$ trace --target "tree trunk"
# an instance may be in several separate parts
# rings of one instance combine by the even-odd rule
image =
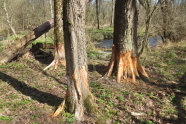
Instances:
[[[164,0],[163,5],[161,9],[162,10],[163,22],[163,34],[162,39],[163,37],[163,43],[166,43],[164,44],[168,43],[169,36],[167,35],[169,35],[168,32],[169,21],[168,20],[169,12],[170,4],[170,0]]]
[[[136,59],[139,61],[135,62],[134,62],[137,57],[137,51],[136,51],[138,47],[137,46],[137,17],[136,0],[124,0],[126,1],[120,0],[116,0],[115,12],[114,29],[114,40],[112,50],[112,54],[110,62],[108,68],[108,70],[105,76],[108,77],[110,76],[113,70],[116,71],[117,78],[117,82],[120,82],[122,77],[125,79],[128,79],[128,77],[131,77],[133,82],[135,82],[135,73],[138,77],[138,73],[137,72],[141,70],[139,68],[143,66],[140,66],[139,59]],[[135,67],[137,67],[138,70],[135,69]]]
[[[97,22],[97,28],[100,29],[100,21],[99,17],[100,13],[100,11],[99,7],[100,9],[99,4],[99,0],[96,0],[96,10]]]
[[[65,100],[68,112],[76,114],[75,115],[75,119],[80,121],[83,120],[84,114],[86,112],[90,112],[90,105],[93,105],[92,97],[93,98],[91,93],[89,89],[88,78],[87,59],[86,50],[86,46],[85,25],[85,7],[86,1],[84,0],[64,0],[63,13],[63,20],[64,24],[63,26],[64,32],[65,52],[66,62],[67,66],[66,64],[67,86],[67,92]],[[55,116],[59,115],[58,110],[61,109],[64,104],[64,100],[54,115]],[[88,105],[86,104],[89,103]]]
[[[45,22],[45,23],[39,26],[33,30],[33,31],[26,35],[22,38],[16,41],[5,49],[0,53],[0,65],[8,62],[14,58],[18,53],[22,51],[30,44],[39,37],[50,30],[54,25],[54,20],[52,19]]]
[[[51,18],[55,18],[54,17],[53,11],[52,0],[50,0],[49,3],[50,4],[50,8]]]
[[[55,44],[55,55],[54,59],[51,64],[44,69],[45,70],[49,68],[50,67],[54,67],[52,68],[57,69],[58,65],[63,64],[61,65],[66,66],[65,59],[65,54],[63,41],[62,22],[62,0],[54,0],[54,28]]]

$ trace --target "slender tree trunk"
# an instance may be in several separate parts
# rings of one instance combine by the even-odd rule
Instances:
[[[23,14],[22,17],[22,30],[24,31],[25,24],[24,19],[25,21],[24,13],[21,14]]]
[[[54,17],[53,11],[52,0],[48,1],[50,2],[49,5],[50,3],[50,8],[51,18],[55,18]]]
[[[97,22],[97,28],[100,29],[100,17],[99,19],[100,12],[100,8],[99,10],[100,6],[99,8],[99,2],[100,4],[99,0],[96,0],[96,10]]]
[[[10,21],[8,12],[6,6],[7,6],[5,1],[4,0],[3,6],[5,11],[7,22],[9,26],[15,37],[16,39],[17,37],[17,35],[15,30],[12,25]]]
[[[135,75],[139,77],[140,76],[139,73],[144,76],[148,78],[148,75],[145,70],[140,61],[140,54],[137,52],[139,51],[138,48],[138,40],[137,33],[138,17],[138,13],[136,4],[136,0],[133,4],[133,10],[134,8],[133,15],[133,24],[132,28],[133,26],[132,30],[133,29],[132,33],[133,33],[132,35],[133,39],[132,44],[133,42],[132,46],[133,44],[132,55],[132,62],[133,68]],[[148,33],[150,22],[146,22],[146,32],[145,36],[146,34],[145,38],[147,38],[146,41],[148,41]],[[149,21],[151,21],[151,17],[149,15]]]
[[[62,22],[62,0],[54,0],[54,28],[55,44],[55,55],[54,59],[51,64],[44,69],[45,70],[49,68],[50,67],[54,67],[52,68],[57,69],[58,65],[63,64],[61,65],[66,66],[65,59],[65,54],[63,41]]]
[[[87,102],[89,105],[93,105],[92,96],[92,95],[89,89],[88,78],[87,59],[86,50],[86,46],[85,25],[85,7],[86,1],[84,0],[64,0],[63,13],[64,31],[65,53],[66,60],[67,66],[66,64],[67,86],[67,92],[65,100],[68,112],[76,114],[75,115],[75,119],[80,121],[83,120],[84,114],[85,112],[89,112],[91,108],[87,106]],[[58,115],[58,111],[64,104],[64,100],[61,105],[58,109],[54,115],[54,116]]]
[[[3,50],[0,54],[0,65],[8,62],[14,58],[18,53],[22,51],[30,44],[39,37],[50,30],[54,25],[54,20],[52,19],[39,26],[32,31],[28,34],[26,35],[22,38],[16,41],[7,48]]]
[[[169,14],[168,16],[169,12],[168,11],[170,10],[168,10],[170,6],[170,0],[164,0],[164,2],[162,8],[161,7],[163,18],[163,43],[166,43],[164,44],[168,43],[169,36],[168,35],[168,24],[169,26],[168,22],[168,18]]]
[[[114,12],[115,4],[115,0],[112,0],[112,10],[111,21],[110,26],[112,27],[113,26],[114,18]]]
[[[108,77],[110,76],[113,70],[116,71],[117,78],[117,82],[121,82],[121,78],[128,79],[128,77],[131,77],[133,82],[135,82],[135,73],[138,77],[138,75],[137,71],[141,71],[139,70],[136,71],[135,66],[139,64],[139,62],[135,64],[134,65],[134,60],[132,56],[136,57],[135,54],[137,55],[137,44],[134,42],[137,42],[137,18],[136,20],[137,13],[136,4],[136,0],[116,0],[115,12],[114,29],[114,40],[112,50],[112,54],[110,62],[108,68],[108,70],[105,76]]]
[[[143,39],[143,42],[142,47],[139,53],[140,56],[143,52],[145,48],[150,49],[149,46],[149,38],[148,40],[149,36],[149,30],[151,19],[146,19],[145,30],[145,35]]]
[[[153,15],[156,9],[157,9],[159,5],[162,1],[163,0],[158,0],[153,6],[152,8],[151,1],[147,0],[139,0],[139,2],[141,5],[145,10],[145,17],[146,15],[145,20],[145,37],[144,35],[142,47],[139,53],[140,56],[143,52],[145,47],[148,49],[149,49],[149,39],[148,41],[149,34],[149,30],[152,18]]]

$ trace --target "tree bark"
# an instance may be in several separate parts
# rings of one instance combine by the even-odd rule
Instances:
[[[54,42],[55,46],[55,54],[54,59],[51,64],[44,69],[45,70],[51,67],[53,67],[53,69],[57,69],[58,65],[63,64],[61,65],[66,66],[65,59],[65,53],[63,41],[63,37],[62,33],[63,35],[62,28],[62,0],[54,0],[54,28],[55,44]]]
[[[67,107],[68,112],[76,114],[75,115],[75,119],[80,121],[83,120],[83,119],[85,112],[89,111],[90,107],[87,106],[87,100],[90,106],[91,104],[92,106],[93,102],[92,95],[89,89],[88,78],[87,59],[86,50],[86,46],[85,25],[85,7],[86,1],[84,0],[64,0],[63,13],[63,20],[64,24],[63,25],[64,32],[65,54],[66,60],[67,66],[66,64],[67,86],[67,92],[65,100],[65,103]],[[64,100],[61,105],[61,106],[64,105]],[[56,112],[61,108],[60,106]]]
[[[14,58],[18,53],[22,51],[30,44],[39,37],[50,30],[54,25],[54,20],[52,19],[50,20],[49,20],[44,23],[36,28],[28,34],[26,35],[22,38],[16,41],[5,49],[0,53],[0,65],[3,64],[7,63],[8,62]]]
[[[169,0],[164,0],[163,5],[161,8],[163,19],[163,33],[162,40],[163,38],[163,43],[167,44],[169,39],[169,32],[168,31],[169,21],[168,16],[169,18],[169,10],[171,6],[169,5],[171,5],[171,1]]]
[[[105,76],[108,77],[110,76],[114,69],[114,71],[116,71],[117,78],[117,82],[121,82],[121,78],[127,79],[128,81],[128,77],[131,77],[133,82],[135,82],[135,75],[139,76],[138,75],[137,71],[141,71],[138,69],[136,72],[135,66],[137,66],[139,68],[138,65],[140,65],[139,60],[134,64],[134,62],[133,62],[137,56],[138,55],[137,52],[138,47],[137,46],[137,17],[136,0],[124,0],[126,1],[120,0],[116,0],[115,12],[114,29],[114,40],[112,50],[112,54],[110,62],[108,68],[108,70]]]

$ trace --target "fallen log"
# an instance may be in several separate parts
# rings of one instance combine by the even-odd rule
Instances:
[[[22,51],[30,44],[35,40],[45,33],[49,31],[50,29],[54,27],[54,19],[51,19],[47,21],[41,25],[34,29],[29,33],[22,38],[16,41],[3,50],[0,54],[0,65],[3,64],[4,64],[10,61],[17,55]]]

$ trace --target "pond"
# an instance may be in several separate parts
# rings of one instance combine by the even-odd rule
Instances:
[[[156,36],[158,37],[149,37],[149,46],[152,47],[156,46],[157,45],[160,43],[161,43],[162,40],[160,36]],[[102,40],[104,41],[100,44],[101,46],[102,47],[107,49],[111,49],[112,48],[113,40],[114,39],[110,39],[108,40]]]

